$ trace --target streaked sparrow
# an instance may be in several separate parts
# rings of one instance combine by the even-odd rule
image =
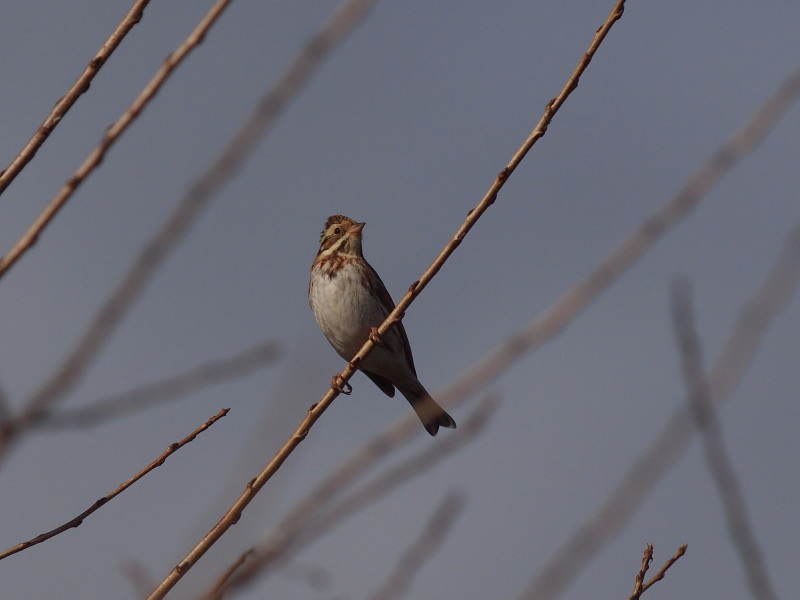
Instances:
[[[402,322],[395,323],[380,339],[376,339],[376,328],[382,323],[395,306],[380,277],[364,258],[362,251],[362,230],[365,225],[342,215],[333,215],[327,219],[321,235],[319,250],[312,265],[309,287],[309,301],[317,322],[328,341],[343,359],[350,361],[371,335],[377,343],[358,368],[388,396],[393,397],[396,387],[412,406],[430,435],[436,435],[440,427],[456,428],[455,422],[434,400],[418,380],[408,339]]]

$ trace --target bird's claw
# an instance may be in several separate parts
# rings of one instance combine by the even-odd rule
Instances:
[[[335,390],[342,394],[346,395],[350,395],[352,392],[352,386],[347,382],[337,373],[337,374],[333,376],[331,380],[330,387]]]
[[[382,339],[376,327],[371,327],[369,338],[374,344],[378,345],[382,344]]]

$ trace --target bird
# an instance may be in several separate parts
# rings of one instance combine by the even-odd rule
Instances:
[[[455,428],[456,422],[431,396],[418,379],[408,338],[403,323],[399,321],[379,338],[376,329],[394,309],[395,305],[381,278],[363,256],[362,245],[362,230],[366,224],[342,215],[333,215],[328,218],[321,233],[319,249],[311,266],[308,295],[310,305],[318,325],[330,344],[343,359],[350,361],[369,338],[376,342],[371,352],[358,364],[358,368],[387,396],[393,397],[396,389],[406,398],[430,435],[436,435],[440,427]]]

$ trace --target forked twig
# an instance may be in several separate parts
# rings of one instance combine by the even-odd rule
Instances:
[[[147,466],[127,481],[122,484],[109,494],[99,499],[87,509],[73,519],[54,529],[25,542],[16,545],[0,553],[0,560],[50,539],[63,532],[80,526],[86,518],[130,487],[150,472],[164,463],[168,457],[184,446],[192,441],[201,433],[210,427],[220,419],[227,415],[230,409],[222,409],[219,413],[212,417],[179,442],[173,443],[157,458]]]
[[[477,221],[495,201],[500,190],[537,140],[544,136],[552,119],[574,89],[598,48],[616,21],[622,16],[624,0],[618,0],[605,23],[596,31],[593,41],[559,94],[547,104],[543,115],[530,134],[496,178],[482,199],[468,214],[466,219],[435,260],[409,290],[377,330],[378,336],[383,336],[394,323],[400,320],[410,305],[442,267]],[[239,518],[244,509],[308,434],[311,428],[338,395],[340,391],[331,387],[321,400],[310,408],[305,418],[283,446],[255,478],[249,482],[245,490],[219,521],[171,572],[147,599],[152,600],[162,598],[199,559]],[[359,351],[337,377],[340,385],[347,383],[357,369],[358,365],[374,346],[374,340],[368,339]]]
[[[139,23],[150,0],[136,0],[132,6],[83,71],[67,92],[56,102],[50,113],[45,119],[25,146],[5,169],[0,172],[0,195],[4,191],[21,171],[34,157],[36,153],[80,96],[88,91],[91,82],[119,45],[132,28]]]
[[[635,585],[633,594],[627,600],[639,600],[642,594],[656,582],[662,580],[669,569],[676,561],[684,555],[688,547],[687,543],[678,548],[678,550],[652,578],[645,584],[645,577],[653,558],[653,544],[648,544],[644,552],[641,569],[637,574],[635,580]]]
[[[672,566],[678,560],[686,553],[689,544],[682,544],[677,551],[662,567],[642,588],[642,593],[648,589],[657,582],[663,579],[666,573]]]

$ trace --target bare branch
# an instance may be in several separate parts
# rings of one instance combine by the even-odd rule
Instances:
[[[688,281],[678,281],[673,285],[672,298],[673,321],[685,385],[697,428],[701,431],[706,462],[724,508],[731,536],[740,558],[751,594],[758,600],[776,600],[778,596],[773,589],[768,576],[764,557],[749,518],[743,491],[726,449],[722,429],[717,417],[704,371],[702,351],[696,327],[691,295],[691,288]]]
[[[96,400],[81,408],[51,412],[35,419],[33,426],[43,429],[68,429],[92,427],[110,420],[185,396],[213,385],[240,378],[273,363],[279,355],[276,342],[267,341],[234,355],[202,364],[183,372],[157,381],[142,385],[124,392]]]
[[[694,431],[691,414],[686,407],[680,407],[658,436],[634,463],[595,513],[579,526],[519,596],[520,600],[539,600],[556,598],[598,551],[624,527],[658,482],[679,459],[687,447]],[[742,377],[769,326],[786,305],[800,281],[800,228],[796,228],[789,236],[775,266],[751,302],[746,305],[735,328],[712,369],[708,381],[712,399],[717,406],[724,404]]]
[[[389,328],[401,319],[410,305],[442,267],[477,221],[495,201],[500,190],[537,140],[545,134],[550,122],[571,92],[576,88],[580,77],[587,67],[597,49],[614,24],[622,15],[624,0],[618,0],[609,18],[597,31],[593,41],[559,95],[548,103],[543,115],[528,137],[497,176],[480,202],[468,213],[467,217],[451,240],[447,243],[439,255],[418,280],[411,285],[407,293],[377,329],[378,336],[383,336]],[[308,434],[309,430],[339,394],[341,389],[358,369],[358,365],[375,345],[374,339],[372,335],[335,379],[339,381],[339,389],[331,387],[321,400],[310,408],[306,417],[287,441],[222,518],[172,571],[147,600],[162,598],[175,584],[224,533],[237,521],[242,511]],[[334,23],[347,15],[349,3],[345,3],[328,23]],[[310,52],[313,58],[319,51],[317,47],[320,43],[312,41],[302,53]],[[353,6],[363,11],[367,8],[352,1]]]
[[[222,409],[219,413],[211,418],[179,442],[173,443],[155,460],[127,481],[122,484],[114,491],[98,500],[83,512],[71,520],[56,528],[27,541],[0,552],[0,560],[50,539],[63,532],[81,525],[86,518],[127,489],[150,472],[164,463],[168,457],[179,449],[192,441],[201,433],[207,429],[217,421],[227,415],[230,409]]]
[[[19,173],[34,157],[36,153],[80,96],[88,91],[91,82],[99,71],[132,28],[139,23],[150,0],[137,0],[98,51],[72,86],[55,104],[50,113],[21,151],[12,161],[7,168],[0,172],[0,193],[1,195]]]
[[[429,519],[420,536],[402,555],[395,569],[388,578],[370,598],[374,600],[395,600],[403,597],[410,587],[416,575],[440,547],[449,533],[455,521],[460,515],[465,505],[465,497],[461,494],[452,492],[447,494]]]

